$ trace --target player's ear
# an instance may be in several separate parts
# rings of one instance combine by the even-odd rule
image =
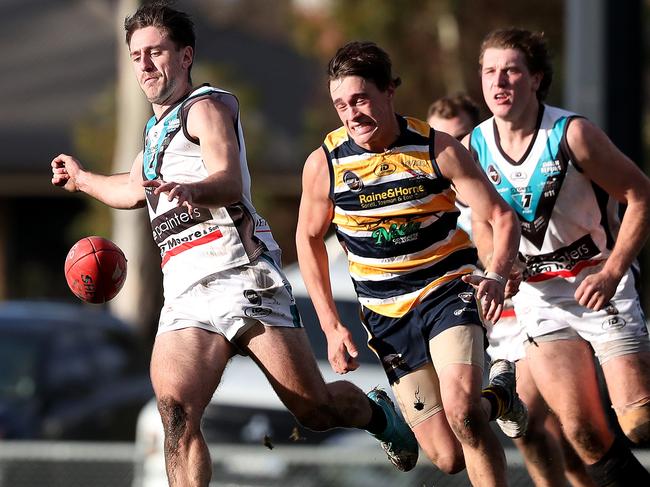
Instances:
[[[540,86],[543,79],[544,74],[541,72],[537,72],[539,73],[534,73],[532,74],[533,84],[533,91],[537,92]]]
[[[194,53],[194,49],[190,46],[185,46],[183,49],[183,55],[182,64],[183,68],[188,69],[192,65],[193,61]]]

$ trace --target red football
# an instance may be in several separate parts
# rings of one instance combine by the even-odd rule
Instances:
[[[73,245],[67,255],[64,268],[66,280],[73,293],[82,300],[90,303],[99,304],[106,302],[115,297],[122,287],[125,281],[127,272],[127,261],[122,251],[116,244],[109,240],[98,236],[91,236],[83,238]]]

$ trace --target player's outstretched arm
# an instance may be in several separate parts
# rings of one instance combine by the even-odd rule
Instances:
[[[324,152],[319,148],[308,157],[304,167],[302,181],[303,185],[296,236],[297,253],[301,272],[328,343],[328,358],[334,371],[341,374],[358,368],[356,357],[358,353],[349,331],[339,318],[332,294],[330,281],[328,259],[324,238],[332,220],[333,204],[329,196],[329,179],[328,166]]]
[[[185,182],[156,180],[143,182],[143,186],[153,188],[156,194],[165,193],[170,201],[176,199],[178,205],[195,206],[227,206],[240,200],[242,191],[242,177],[239,156],[239,145],[235,128],[236,114],[224,103],[212,97],[195,102],[189,110],[187,121],[187,130],[190,135],[198,139],[201,150],[201,155],[209,174],[205,179],[192,183]]]
[[[627,206],[613,250],[600,272],[591,275],[584,279],[576,291],[575,297],[580,304],[594,310],[600,310],[612,297],[621,279],[630,267],[650,235],[650,179],[628,158],[613,144],[603,131],[587,120],[579,118],[571,121],[567,130],[567,140],[575,162],[589,178],[614,198]]]
[[[458,142],[446,134],[437,133],[435,145],[436,156],[443,175],[449,179],[462,195],[472,211],[473,229],[475,221],[480,225],[489,225],[492,237],[491,251],[486,249],[487,245],[479,242],[479,251],[485,259],[486,254],[491,253],[491,258],[486,268],[487,279],[482,279],[475,283],[468,278],[463,279],[477,287],[477,295],[481,301],[485,318],[496,322],[501,313],[506,283],[516,257],[520,238],[519,224],[513,211],[498,194],[465,148]]]
[[[71,192],[81,191],[114,208],[124,209],[138,208],[144,206],[144,191],[141,185],[142,152],[135,159],[130,173],[123,173],[111,175],[102,175],[87,171],[79,161],[70,155],[62,154],[55,157],[51,162],[52,174],[52,184]]]

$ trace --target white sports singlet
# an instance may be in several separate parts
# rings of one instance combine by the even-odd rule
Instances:
[[[249,173],[237,99],[230,93],[208,86],[201,86],[190,93],[187,97],[171,108],[159,120],[154,116],[146,124],[143,157],[143,179],[148,180],[159,179],[184,183],[200,181],[209,175],[202,158],[198,141],[187,134],[186,123],[187,113],[193,103],[206,97],[215,97],[231,109],[239,144],[239,156],[243,187],[239,202],[227,207],[195,207],[191,211],[164,196],[156,196],[151,189],[145,193],[152,226],[153,238],[161,251],[165,298],[172,298],[179,295],[195,283],[215,273],[250,263],[266,251],[278,251],[278,247],[273,238],[266,220],[257,214],[251,202]]]

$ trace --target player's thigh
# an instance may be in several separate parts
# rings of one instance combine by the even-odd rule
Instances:
[[[440,381],[441,397],[446,410],[453,404],[454,408],[471,401],[475,400],[481,395],[482,377],[485,361],[484,349],[485,337],[483,327],[473,324],[464,324],[455,326],[445,330],[430,340],[429,345],[431,355],[434,366]]]
[[[431,461],[444,471],[453,471],[459,464],[459,456],[462,457],[462,450],[459,442],[450,427],[443,409],[438,376],[432,364],[428,363],[400,378],[391,385],[399,407],[403,416],[413,431],[420,446]]]
[[[549,341],[537,341],[527,347],[526,358],[531,375],[544,400],[558,416],[563,424],[568,420],[595,422],[601,427],[604,417],[592,349],[584,340],[578,338]]]
[[[153,349],[151,363],[151,378],[156,395],[159,399],[165,397],[181,403],[201,408],[207,405],[221,379],[224,370],[228,362],[235,352],[234,348],[222,335],[214,333],[195,327],[189,327],[160,334],[156,338]]]
[[[603,372],[612,404],[616,408],[621,408],[644,399],[650,397],[650,352],[643,352],[639,353],[629,354],[614,357],[602,365]]]
[[[548,413],[548,407],[539,390],[531,373],[529,361],[525,359],[521,359],[516,362],[516,380],[517,392],[521,399],[527,406],[531,423],[533,420],[542,426]]]
[[[328,391],[319,369],[304,328],[299,328],[275,326],[265,326],[259,323],[249,329],[238,341],[238,345],[248,352],[265,374],[274,389],[282,401],[290,409],[305,401],[323,403],[328,398]]]

